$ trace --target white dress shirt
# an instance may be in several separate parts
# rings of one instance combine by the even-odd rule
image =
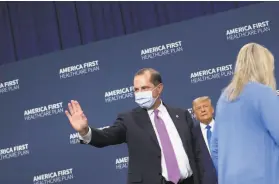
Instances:
[[[211,153],[210,151],[209,144],[211,143],[208,143],[207,136],[207,131],[206,127],[207,125],[202,123],[200,123],[200,125],[203,137],[209,152],[210,153]],[[215,124],[214,119],[212,119],[212,120],[208,125],[211,126],[211,132],[213,132],[214,126],[214,122]]]
[[[182,141],[176,128],[165,106],[161,103],[159,107],[158,106],[159,113],[159,117],[165,122],[166,128],[170,138],[172,144],[174,148],[174,150],[180,171],[181,176],[181,180],[189,177],[193,174],[192,170],[190,166],[189,160],[183,145]],[[162,175],[168,182],[168,172],[166,166],[165,160],[157,130],[155,125],[154,118],[154,110],[148,110],[148,113],[154,129],[157,137],[157,139],[161,148],[161,153],[162,157],[161,158]],[[86,143],[90,142],[91,138],[91,133],[92,135],[91,129],[89,129],[89,132],[84,136],[83,137],[79,135],[80,139],[84,141]]]

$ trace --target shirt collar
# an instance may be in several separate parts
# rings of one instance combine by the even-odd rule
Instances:
[[[212,120],[208,125],[212,126],[211,127],[211,130],[213,130],[215,121],[214,120],[213,118]],[[200,125],[202,129],[206,129],[206,126],[208,126],[202,123],[200,123]]]
[[[158,108],[156,108],[160,111],[158,112],[163,112],[164,108],[164,106],[162,102],[162,99]],[[149,116],[153,114],[154,113],[154,109],[149,109],[148,112]]]

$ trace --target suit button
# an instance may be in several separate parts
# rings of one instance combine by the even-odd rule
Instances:
[[[158,156],[158,158],[161,158],[161,156]]]
[[[162,175],[162,173],[157,173],[160,175]]]

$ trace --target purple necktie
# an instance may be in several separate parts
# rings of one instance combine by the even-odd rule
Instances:
[[[155,114],[154,119],[156,128],[160,139],[161,145],[164,155],[167,169],[168,175],[168,180],[176,184],[177,184],[180,179],[180,172],[178,164],[172,144],[170,139],[164,122],[158,115],[159,112],[156,108],[154,111]]]

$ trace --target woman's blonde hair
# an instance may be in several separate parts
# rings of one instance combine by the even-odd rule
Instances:
[[[256,43],[248,43],[241,48],[238,54],[235,66],[235,69],[233,78],[229,85],[226,87],[225,91],[229,101],[233,101],[239,96],[243,89],[245,85],[249,82],[257,82],[266,85],[270,87],[276,91],[276,82],[274,74],[274,58],[272,53],[268,49],[263,46]]]

